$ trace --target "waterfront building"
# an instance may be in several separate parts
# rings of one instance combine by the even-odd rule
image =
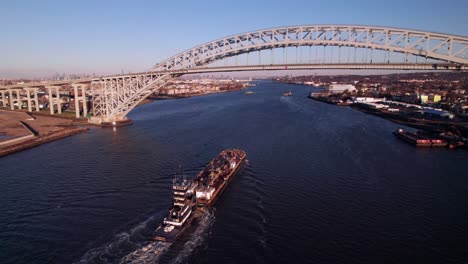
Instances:
[[[386,99],[384,98],[365,97],[353,97],[352,100],[355,103],[374,103],[386,101]]]
[[[354,85],[348,84],[330,84],[329,89],[330,92],[333,93],[342,93],[346,91],[347,90],[350,92],[356,91],[356,89]]]

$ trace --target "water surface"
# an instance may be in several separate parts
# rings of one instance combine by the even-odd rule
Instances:
[[[176,100],[158,101],[135,109],[130,115],[135,125],[114,130],[94,128],[89,132],[47,144],[0,159],[0,258],[2,263],[118,263],[150,261],[165,263],[407,263],[424,262],[441,263],[468,263],[468,152],[463,150],[433,149],[417,149],[398,140],[390,133],[400,125],[345,107],[338,107],[307,99],[308,87],[260,82],[249,96],[240,91]],[[162,220],[171,204],[171,179],[181,164],[186,174],[193,176],[224,148],[241,148],[247,150],[249,164],[232,182],[213,210],[198,227],[171,248],[150,241],[152,231]],[[292,90],[293,97],[282,97],[282,92]]]

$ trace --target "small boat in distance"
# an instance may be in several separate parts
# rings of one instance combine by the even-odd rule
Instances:
[[[344,100],[338,100],[336,104],[338,106],[348,106],[353,104],[354,103],[350,100],[342,101]]]
[[[246,91],[245,94],[245,95],[249,95],[254,94],[254,92],[249,90],[250,91]]]
[[[290,91],[288,92],[283,93],[283,96],[287,97],[288,96],[292,96],[292,92]]]

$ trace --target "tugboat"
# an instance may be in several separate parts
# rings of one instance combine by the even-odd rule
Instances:
[[[168,215],[160,226],[156,230],[154,239],[158,241],[171,242],[175,241],[180,236],[191,220],[193,211],[196,205],[195,201],[194,192],[196,185],[192,181],[188,181],[185,177],[176,176],[173,182],[172,190],[173,192],[173,207],[169,211]]]

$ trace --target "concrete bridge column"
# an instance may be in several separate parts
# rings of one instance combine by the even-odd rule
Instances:
[[[38,96],[38,88],[34,88],[33,91],[34,91],[34,95],[35,107],[37,112],[40,111]]]
[[[16,89],[17,99],[18,105],[18,109],[22,110],[23,102],[28,100],[26,99],[22,99],[21,96],[23,92],[23,89],[18,89],[17,91]]]
[[[8,101],[6,97],[6,91],[0,91],[1,97],[2,95],[2,101],[1,99],[2,105],[2,107],[6,107],[8,103]]]
[[[61,96],[60,95],[60,87],[56,87],[56,101],[59,115],[60,114],[62,114]]]
[[[53,86],[49,86],[45,88],[49,89],[48,90],[49,98],[49,104],[50,114],[53,115],[54,115],[54,100],[52,96],[53,96],[52,92]]]
[[[87,99],[84,85],[81,86],[82,90],[82,94],[83,106],[83,117],[86,117],[87,115],[87,110],[88,112],[87,105]]]
[[[31,91],[29,89],[25,89],[27,94],[27,100],[28,108],[28,112],[32,112],[32,104],[31,95]]]
[[[9,94],[10,102],[10,109],[13,110],[14,110],[14,105],[13,94],[14,90],[8,90]]]
[[[80,116],[79,102],[78,91],[78,87],[81,85],[76,84],[72,84],[74,91],[74,96],[75,110],[76,118],[79,118]]]

